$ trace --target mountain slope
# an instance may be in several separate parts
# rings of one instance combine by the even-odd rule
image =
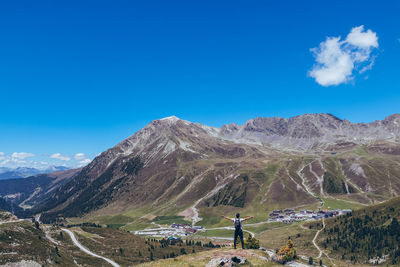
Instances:
[[[55,190],[47,201],[33,212],[43,212],[42,221],[53,221],[58,218],[130,213],[128,223],[149,215],[181,215],[193,220],[198,212],[204,219],[201,223],[219,223],[206,220],[218,211],[230,212],[236,208],[246,212],[256,212],[259,220],[266,220],[267,212],[275,208],[300,206],[317,207],[325,199],[331,203],[335,198],[352,203],[369,204],[398,195],[400,191],[400,161],[399,136],[400,114],[393,115],[382,121],[366,124],[355,124],[328,114],[308,114],[287,119],[279,118],[260,118],[252,120],[241,126],[230,124],[219,129],[170,117],[152,122],[135,134],[97,157],[68,182]]]
[[[238,163],[233,162],[218,168],[210,167],[208,161],[215,158],[232,159],[246,156],[247,151],[253,154],[258,153],[255,149],[237,145],[225,143],[209,137],[208,133],[200,126],[172,118],[154,121],[136,134],[95,158],[91,164],[84,168],[76,178],[57,191],[52,200],[43,209],[63,209],[69,216],[80,215],[107,204],[113,199],[122,201],[121,206],[140,206],[150,203],[162,203],[174,197],[175,193],[164,189],[174,189],[180,192],[187,187],[187,192],[180,195],[177,200],[182,205],[187,205],[201,197],[204,190],[211,190],[218,184],[234,179],[234,169],[237,168]],[[93,207],[86,207],[82,210],[78,204],[68,203],[72,199],[79,199],[81,203],[92,203]],[[200,192],[191,192],[197,186],[206,185]],[[195,166],[188,168],[184,165],[190,162],[196,162]],[[213,183],[207,185],[206,181],[212,179]],[[214,178],[219,175],[220,181]],[[88,184],[86,188],[81,185]]]
[[[320,246],[333,257],[339,260],[346,261],[353,264],[360,263],[372,263],[383,262],[396,265],[400,263],[400,226],[399,222],[400,216],[400,198],[394,198],[395,199],[376,205],[356,211],[346,216],[341,216],[336,219],[331,219],[326,221],[326,228],[322,233],[319,239]]]
[[[61,186],[65,183],[80,171],[80,169],[71,169],[71,170],[52,172],[53,173],[41,174],[21,179],[22,178],[3,180],[0,181],[0,198],[3,209],[7,208],[18,215],[22,215],[22,208],[27,209],[31,208],[45,200],[56,188]]]

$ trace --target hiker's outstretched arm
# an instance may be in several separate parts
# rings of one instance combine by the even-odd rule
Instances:
[[[223,215],[220,216],[223,218],[231,221],[232,219]]]
[[[245,218],[244,217],[243,221],[249,220],[253,218],[254,218],[254,216],[250,216]]]

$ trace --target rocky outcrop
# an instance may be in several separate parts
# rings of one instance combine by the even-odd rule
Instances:
[[[241,264],[245,264],[247,261],[248,260],[244,257],[240,256],[223,256],[225,257],[220,257],[212,259],[207,263],[206,267],[213,267],[222,266],[227,267],[236,266]]]
[[[9,212],[4,210],[0,210],[0,223],[8,222],[11,221],[15,221],[19,219],[16,216]]]

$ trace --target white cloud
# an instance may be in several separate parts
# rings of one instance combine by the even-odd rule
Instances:
[[[352,28],[345,40],[341,41],[341,37],[328,37],[325,41],[320,43],[319,47],[311,49],[316,61],[316,63],[309,72],[308,75],[314,78],[319,85],[326,86],[337,85],[351,81],[354,77],[353,74],[354,70],[360,70],[357,72],[362,73],[372,68],[375,60],[376,56],[371,56],[372,49],[378,48],[378,38],[375,33],[370,30],[365,31],[363,25],[361,26]]]
[[[347,35],[346,40],[346,42],[354,46],[364,49],[369,49],[372,47],[377,48],[378,46],[378,39],[375,32],[373,32],[369,29],[365,31],[364,30],[364,25],[360,25],[362,26],[352,28],[351,32]]]
[[[12,159],[17,160],[22,160],[29,157],[34,157],[35,155],[35,154],[24,152],[15,152],[11,155]]]
[[[325,42],[321,43],[319,49],[314,49],[312,50],[315,55],[317,64],[310,72],[309,75],[316,79],[317,83],[326,86],[332,85],[336,85],[347,81],[351,75],[354,67],[354,65],[350,55],[342,50],[340,42],[340,37],[335,38],[328,38]]]
[[[30,163],[29,161],[29,166],[32,167],[36,169],[43,170],[48,168],[49,166],[50,168],[50,163],[43,161],[31,161]]]
[[[77,155],[76,153],[74,157],[75,159],[76,160],[82,160],[86,158],[86,155],[83,153],[77,153]]]
[[[91,160],[87,158],[85,159],[84,159],[78,162],[78,166],[81,167],[85,166],[91,162]]]
[[[26,160],[26,158],[35,156],[34,154],[30,153],[21,152],[19,153],[15,152],[11,156],[3,153],[0,153],[0,166],[2,167],[6,167],[12,169],[20,167],[26,167],[40,169],[45,169],[45,167],[50,164],[49,163],[43,162],[39,162],[31,160]]]
[[[59,153],[55,153],[51,155],[36,155],[32,153],[22,152],[15,152],[10,155],[0,151],[0,167],[7,167],[12,169],[19,167],[28,167],[40,169],[46,169],[52,166],[59,166],[78,167],[82,167],[87,165],[92,161],[86,154],[82,153],[76,153],[73,157]],[[49,158],[53,159],[58,161],[50,161]],[[36,157],[32,159],[29,157]],[[64,163],[59,162],[63,161]]]
[[[81,167],[85,166],[91,162],[91,160],[83,153],[77,153],[74,155],[74,159],[77,161],[78,167]]]
[[[57,159],[63,161],[70,161],[71,158],[67,156],[62,155],[59,153],[54,153],[56,154],[52,154],[50,157],[50,158]]]
[[[374,56],[368,61],[371,62],[367,65],[366,65],[359,70],[359,73],[363,73],[371,69],[375,62],[376,56]]]
[[[56,165],[54,163],[46,161],[46,157],[48,160],[48,156],[35,155],[35,154],[23,152],[16,152],[10,155],[5,154],[4,152],[0,152],[0,167],[5,167],[13,169],[20,167],[24,167],[35,168],[40,170],[44,170]],[[70,157],[61,155],[60,153],[56,153],[52,155],[51,154],[50,158],[66,161],[70,161]],[[68,166],[67,164],[63,163],[57,163],[56,166]],[[33,159],[29,159],[29,157],[36,157]]]

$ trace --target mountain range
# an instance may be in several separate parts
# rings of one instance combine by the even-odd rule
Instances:
[[[43,170],[34,168],[26,167],[9,168],[7,167],[0,167],[0,180],[12,179],[19,178],[25,178],[31,176],[32,176],[43,173],[48,173],[58,171],[68,170],[70,168],[63,166],[51,166]]]
[[[316,207],[325,199],[341,203],[365,205],[378,202],[398,195],[400,191],[400,114],[394,114],[381,121],[369,123],[352,123],[329,114],[306,114],[287,119],[278,117],[251,119],[243,125],[230,124],[217,128],[182,120],[174,116],[153,121],[135,134],[102,153],[73,177],[36,203],[33,212],[43,212],[43,221],[53,221],[60,218],[85,216],[92,218],[105,215],[131,214],[122,220],[129,222],[157,215],[178,215],[195,222],[210,223],[206,218],[214,216],[217,211],[230,211],[237,209],[247,212],[257,212],[261,217],[274,208],[301,206]]]

